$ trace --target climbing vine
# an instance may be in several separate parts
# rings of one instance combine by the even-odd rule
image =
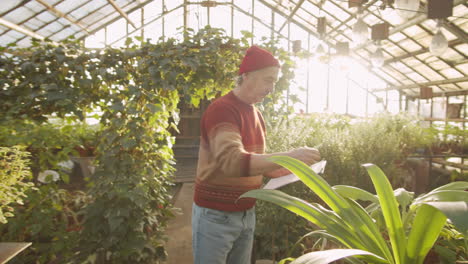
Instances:
[[[196,33],[189,29],[184,34],[184,40],[161,39],[155,44],[138,39],[128,40],[126,49],[107,48],[102,50],[88,50],[75,41],[68,41],[58,45],[50,42],[34,42],[32,47],[27,49],[16,49],[14,57],[0,53],[0,123],[16,120],[32,121],[38,124],[47,124],[51,117],[65,118],[69,120],[83,120],[91,113],[99,113],[100,130],[96,152],[96,171],[91,180],[88,193],[93,199],[84,209],[84,221],[73,259],[82,263],[153,263],[164,258],[164,231],[171,214],[169,189],[174,168],[172,146],[174,139],[169,130],[177,127],[178,117],[177,105],[181,97],[196,107],[203,98],[211,99],[227,92],[233,88],[239,62],[247,46],[245,40],[237,40],[226,36],[222,30],[208,27]]]

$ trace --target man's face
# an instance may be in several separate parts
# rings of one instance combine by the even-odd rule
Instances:
[[[269,67],[253,72],[244,73],[243,77],[243,81],[245,86],[248,90],[247,92],[249,100],[252,104],[261,102],[267,95],[273,91],[276,83],[278,81],[279,67]]]

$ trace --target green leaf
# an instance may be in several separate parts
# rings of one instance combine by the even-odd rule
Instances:
[[[294,260],[291,264],[327,264],[337,260],[353,256],[361,255],[359,256],[367,255],[372,256],[384,263],[389,263],[380,257],[370,252],[362,250],[354,249],[333,249],[329,250],[312,252],[306,254]]]
[[[133,44],[133,42],[132,38],[128,37],[127,37],[125,41],[125,46],[131,46],[129,45]]]
[[[124,110],[124,106],[121,101],[116,101],[110,108],[115,111],[120,111]]]
[[[122,145],[123,147],[128,149],[133,147],[137,145],[135,144],[137,144],[135,139],[125,139],[122,143]]]
[[[464,181],[461,181],[457,182],[453,182],[442,186],[435,189],[431,191],[431,193],[434,192],[444,190],[467,190],[468,188],[468,182]]]
[[[378,203],[378,198],[374,195],[362,189],[356,187],[345,185],[337,185],[332,187],[337,193],[343,197],[349,198],[353,200],[357,200],[368,201],[375,203]]]
[[[364,248],[363,244],[341,219],[335,213],[317,205],[312,205],[298,198],[286,194],[277,190],[270,190],[262,189],[260,190],[253,190],[241,195],[239,199],[242,198],[249,197],[271,202],[303,217],[309,221],[326,230],[333,235],[340,239],[340,242],[349,247],[353,247]]]
[[[349,204],[333,190],[323,178],[317,174],[308,166],[304,163],[300,161],[290,157],[286,156],[274,156],[269,158],[272,162],[279,164],[284,167],[293,173],[301,179],[301,181],[305,184],[313,191],[333,210],[339,214],[345,209],[343,208],[350,208]]]
[[[406,238],[397,202],[391,185],[387,178],[381,169],[375,165],[371,164],[364,164],[364,166],[368,172],[371,178],[377,193],[389,235],[396,263],[404,263],[406,252]]]
[[[304,235],[298,240],[296,242],[289,250],[287,255],[292,255],[297,246],[299,246],[304,239],[310,237],[318,236],[322,238],[325,238],[338,244],[340,243],[340,240],[336,237],[328,233],[324,230],[314,230],[316,231],[312,231]]]
[[[162,104],[148,104],[146,105],[147,107],[153,114],[159,112],[163,111],[163,109],[161,105]]]
[[[370,227],[357,220],[359,217],[358,213],[353,210],[348,202],[330,187],[326,181],[322,177],[317,174],[308,166],[302,162],[293,158],[285,156],[272,156],[270,160],[286,168],[295,174],[331,208],[339,215],[343,222],[348,228],[357,238],[360,242],[352,247],[353,248],[365,249],[371,251],[376,254],[383,255],[391,259],[391,255],[384,250],[386,249],[374,234],[375,227]],[[341,236],[338,232],[337,236]],[[369,224],[372,221],[368,221]]]
[[[361,228],[366,235],[369,239],[371,243],[366,245],[368,250],[376,253],[378,252],[384,255],[390,262],[394,261],[393,257],[388,247],[386,242],[381,234],[379,229],[372,218],[369,215],[364,208],[354,200],[350,200],[349,202],[352,207],[358,216],[359,218],[353,220],[359,223],[361,223],[367,228]]]
[[[465,238],[468,237],[468,203],[463,201],[457,202],[427,202],[426,204],[433,207],[438,209],[440,211],[454,224],[458,231],[464,234]]]
[[[435,201],[443,201],[447,202],[452,201],[461,201],[468,202],[468,192],[464,191],[452,190],[440,190],[435,192],[431,192],[426,195],[419,197],[413,202],[412,206],[418,205],[418,204],[426,202]]]
[[[283,259],[279,262],[277,263],[280,264],[286,264],[287,261],[290,261],[288,263],[291,261],[295,260],[295,258],[290,258],[292,257]]]
[[[425,204],[423,204],[417,212],[409,235],[407,249],[407,255],[408,259],[407,263],[419,264],[423,262],[427,254],[434,244],[438,237],[447,219],[444,214],[443,214],[435,208]]]
[[[69,175],[65,173],[63,173],[60,175],[63,181],[68,184],[70,181]]]

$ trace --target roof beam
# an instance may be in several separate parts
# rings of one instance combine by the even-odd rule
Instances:
[[[375,70],[367,65],[367,68],[369,71],[374,73],[391,86],[399,85],[394,83],[390,83],[383,77]],[[396,78],[395,78],[393,74],[388,73],[384,67],[380,69],[387,75],[391,76],[394,81],[400,84],[402,84],[402,82]],[[340,5],[336,3],[332,2],[330,3],[332,3],[340,9],[347,13],[351,16],[352,14],[350,11],[344,8]],[[395,68],[392,64],[387,66],[398,72],[404,76],[408,76],[396,67]],[[358,56],[364,60],[366,62],[370,64],[368,56],[367,58],[363,56],[357,52],[353,53]],[[351,37],[347,35],[342,32],[337,31],[339,35],[343,36],[347,39],[351,41]],[[332,14],[324,10],[327,14],[336,20],[339,21],[339,19]],[[404,65],[416,72],[412,67],[403,62]],[[372,14],[377,17],[379,17],[370,10],[367,11],[371,14]],[[401,48],[398,44],[394,43],[391,39],[388,40],[400,48]],[[367,47],[364,47],[365,51],[369,51]],[[422,76],[428,81],[430,80],[423,75]],[[332,39],[336,40],[338,36],[336,36]],[[351,26],[347,25],[349,28],[353,28]],[[390,55],[393,57],[392,53]]]
[[[313,31],[310,29],[304,26],[304,25],[293,18],[290,20],[296,25],[304,30],[314,37],[319,38],[317,32]],[[286,18],[288,17],[288,15],[281,11],[277,9],[272,5],[264,0],[260,0],[258,1],[273,10],[280,15]],[[363,64],[368,70],[377,76],[384,82],[389,85],[394,85],[391,83],[372,68],[368,66]],[[327,45],[331,48],[335,48],[335,44],[334,46],[330,41],[324,40]],[[390,75],[396,81],[400,83],[402,83],[400,81],[394,78]],[[360,58],[365,59],[359,54],[357,54]]]
[[[293,18],[291,18],[291,22],[292,22],[302,29],[314,36],[314,37],[319,38],[318,34],[305,26],[304,25]],[[277,9],[271,4],[263,0],[259,0],[262,4],[273,10],[277,13],[284,17],[284,18],[288,18],[288,15],[281,11]],[[330,43],[328,44],[332,47],[334,47],[335,46]]]
[[[24,0],[22,1],[13,7],[8,10],[2,10],[2,13],[0,13],[0,17],[2,17],[9,13],[10,12],[18,8],[23,6],[31,0]]]
[[[434,98],[435,97],[448,96],[453,96],[466,95],[468,94],[468,90],[464,89],[466,90],[449,91],[440,93],[433,93]]]
[[[135,24],[131,21],[127,14],[116,4],[114,0],[107,0],[114,8],[120,15],[126,19],[129,24],[131,24],[134,29],[136,29],[136,28]]]
[[[404,23],[390,29],[389,34],[390,37],[391,35],[399,32],[402,31],[407,28],[421,23],[428,19],[427,16],[426,12],[422,13],[424,14],[420,14],[411,19]],[[367,42],[356,47],[355,50],[361,49],[370,45],[373,41],[372,40]],[[458,5],[462,4],[467,0],[454,0],[454,7]],[[455,35],[457,35],[450,30],[454,30],[453,27],[447,26],[444,22],[443,27],[445,28],[451,32]]]
[[[385,61],[384,64],[385,65],[396,62],[398,62],[404,59],[417,56],[418,55],[429,52],[429,48],[425,47],[419,50],[407,53],[404,54],[396,57],[394,57]],[[452,47],[464,43],[459,39],[455,39],[451,41],[449,41],[449,46]]]
[[[125,39],[130,35],[138,31],[143,29],[147,26],[151,24],[155,21],[162,18],[166,15],[168,15],[174,11],[178,9],[183,7],[185,4],[183,3],[178,6],[173,8],[173,9],[167,11],[167,10],[162,13],[158,16],[147,22],[141,26],[128,33],[128,35],[123,36],[120,38],[111,43],[108,43],[110,46],[124,39]]]
[[[374,90],[376,92],[380,92],[390,90],[400,90],[417,88],[422,87],[433,86],[447,84],[462,82],[468,81],[468,76],[464,76],[464,77],[449,79],[434,81],[427,82],[423,83],[414,84],[398,86],[394,86],[390,88]]]
[[[442,23],[442,27],[443,27],[458,38],[459,39],[465,43],[468,43],[468,38],[466,33],[458,27],[451,22],[445,19],[444,20]]]
[[[328,35],[330,35],[334,32],[338,30],[341,26],[345,25],[354,18],[358,15],[358,12],[357,12],[353,14],[345,20],[340,22],[340,24],[334,28],[329,32],[325,33]],[[362,12],[366,10],[376,2],[379,0],[373,0],[364,5]]]
[[[433,92],[432,96],[433,98],[437,97],[454,96],[468,95],[468,90],[466,89],[464,89],[462,90],[445,91],[441,92]],[[406,96],[410,99],[421,99],[419,94],[415,94]]]
[[[30,30],[20,26],[14,23],[8,21],[2,18],[0,18],[0,24],[5,26],[11,29],[21,33],[28,36],[38,39],[43,40],[46,38]]]
[[[51,5],[47,3],[43,0],[35,0],[44,6],[52,13],[58,17],[64,18],[73,24],[81,28],[86,34],[87,35],[89,35],[89,32],[87,28],[82,24],[66,14],[63,13]]]
[[[278,31],[281,32],[282,30],[290,20],[295,14],[301,6],[305,0],[300,0],[288,17],[284,23],[283,24]]]

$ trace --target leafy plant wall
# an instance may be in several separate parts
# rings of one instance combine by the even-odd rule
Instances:
[[[1,145],[8,145],[11,140],[29,147],[31,152],[40,149],[32,165],[37,171],[55,166],[61,159],[76,154],[75,147],[83,145],[83,141],[71,131],[52,125],[51,119],[60,119],[67,123],[82,123],[90,113],[98,113],[99,129],[96,134],[96,170],[90,182],[88,193],[75,193],[67,195],[55,186],[42,186],[39,192],[30,195],[31,199],[25,206],[24,214],[12,226],[2,226],[0,232],[9,235],[1,238],[13,239],[14,234],[22,234],[21,238],[43,240],[49,247],[33,244],[33,251],[40,263],[73,261],[83,263],[155,263],[164,259],[164,232],[168,219],[172,216],[169,191],[174,170],[172,146],[174,139],[169,130],[177,126],[178,118],[177,105],[181,97],[196,107],[203,98],[211,99],[232,89],[240,60],[249,44],[246,38],[238,40],[227,37],[221,30],[208,27],[196,33],[190,29],[184,32],[184,40],[160,39],[155,45],[138,39],[134,42],[128,39],[126,49],[107,48],[102,50],[87,50],[77,42],[69,41],[58,45],[48,42],[34,42],[32,48],[15,50],[15,56],[0,53],[0,113]],[[73,208],[80,214],[79,222],[69,221],[64,225],[55,221],[75,215],[64,211],[64,206],[75,199],[83,202]],[[50,220],[35,227],[49,233],[47,238],[34,236],[39,233],[28,230],[33,221],[42,217]],[[287,89],[289,75],[282,77],[279,93]],[[282,64],[292,65],[286,54],[282,51]],[[18,256],[15,261],[27,263],[29,259]],[[47,216],[40,214],[38,208],[45,209]],[[50,196],[65,197],[51,200]],[[36,134],[27,133],[28,129]]]

